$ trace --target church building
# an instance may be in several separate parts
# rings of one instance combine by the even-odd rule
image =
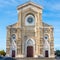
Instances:
[[[7,33],[6,48],[6,55],[12,57],[18,57],[22,58],[27,57],[33,57],[37,58],[40,57],[44,57],[53,58],[54,56],[54,42],[53,29],[52,25],[50,25],[42,21],[42,9],[43,11],[42,6],[36,4],[36,3],[29,1],[31,2],[28,2],[24,4],[20,5],[17,7],[18,15],[18,22],[11,25],[7,26]]]

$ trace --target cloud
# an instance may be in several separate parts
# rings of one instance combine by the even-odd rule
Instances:
[[[59,49],[60,45],[60,44],[55,44],[55,46],[54,50],[60,50],[60,47]]]
[[[12,11],[8,10],[9,11],[5,11],[4,13],[10,15],[11,15],[12,12],[12,15],[16,15],[18,13],[16,11]]]
[[[55,0],[57,1],[53,1],[49,0],[51,1],[44,0],[42,3],[42,4],[44,8],[45,9],[53,11],[60,11],[60,2],[59,4],[60,1]]]
[[[60,18],[60,14],[58,13],[49,12],[48,14],[48,12],[44,12],[43,15],[45,17],[51,17]]]
[[[55,44],[55,47],[60,47],[60,44]]]
[[[13,3],[19,3],[15,0],[9,0]]]
[[[1,0],[0,2],[0,6],[4,6],[2,7],[10,5],[13,6],[17,6],[17,5],[22,3],[23,2],[25,1],[23,0]]]
[[[52,5],[52,9],[58,11],[60,11],[60,3],[55,3],[57,4]]]
[[[0,7],[3,7],[11,5],[11,6],[15,6],[19,3],[15,0],[1,0],[0,3]]]
[[[9,5],[12,4],[8,1],[6,1],[2,0],[1,2],[0,0],[0,5],[3,6]]]

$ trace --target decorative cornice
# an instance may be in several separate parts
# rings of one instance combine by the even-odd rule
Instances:
[[[17,9],[18,10],[29,5],[31,5],[37,7],[37,8],[42,9],[42,6],[38,5],[37,4],[30,1],[26,3],[18,6]]]

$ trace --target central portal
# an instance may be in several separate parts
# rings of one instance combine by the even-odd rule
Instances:
[[[34,40],[30,38],[31,39],[27,39],[26,42],[26,46],[25,50],[26,52],[25,51],[26,57],[34,57],[35,51],[35,41]]]
[[[27,49],[27,57],[33,57],[33,46],[28,46]]]

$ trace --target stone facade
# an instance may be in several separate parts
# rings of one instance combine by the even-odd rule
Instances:
[[[17,7],[18,15],[18,22],[12,25],[9,25],[7,28],[7,37],[6,46],[6,50],[7,56],[12,56],[12,54],[16,54],[15,55],[15,57],[27,57],[28,51],[27,53],[27,48],[28,46],[32,46],[33,48],[33,56],[31,57],[37,57],[41,56],[42,57],[47,57],[44,55],[48,54],[48,57],[54,57],[54,40],[53,31],[53,27],[52,26],[47,24],[43,22],[42,21],[42,7],[32,2],[27,2],[29,3],[26,3],[22,5]],[[30,16],[31,17],[33,18],[33,22],[31,22],[32,20],[30,20],[30,22],[31,23],[27,22],[27,20]],[[47,53],[44,51],[49,51]],[[12,53],[12,49],[14,52]]]

